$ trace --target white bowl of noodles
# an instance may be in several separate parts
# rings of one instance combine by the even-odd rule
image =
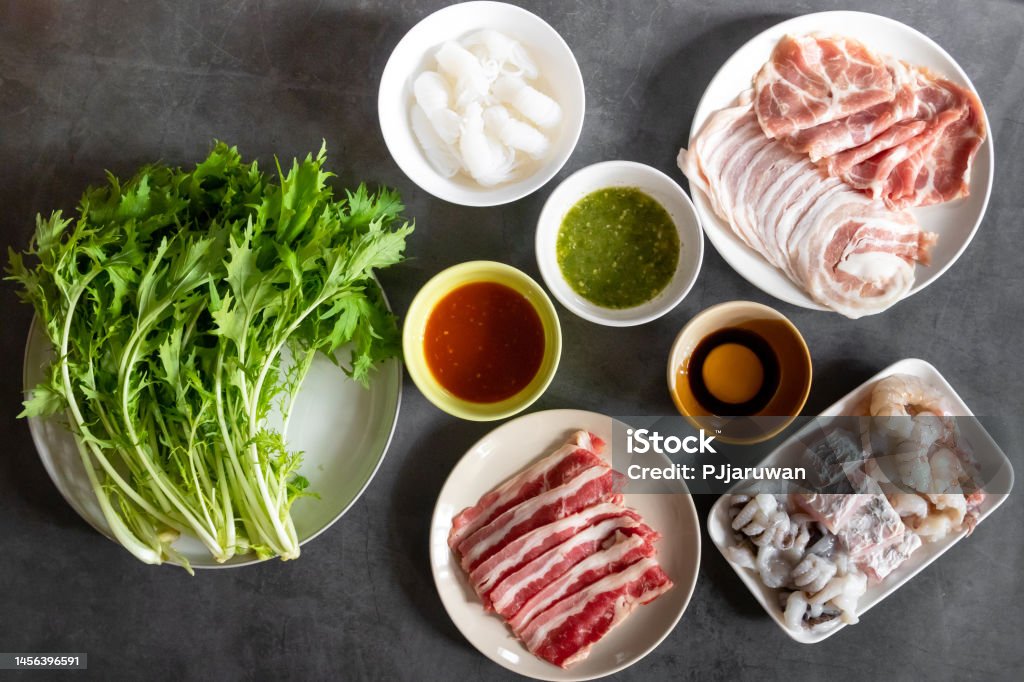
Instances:
[[[532,193],[544,185],[562,168],[574,149],[582,129],[585,101],[583,79],[573,53],[559,34],[541,18],[517,6],[498,2],[476,1],[449,6],[430,15],[418,23],[401,39],[388,60],[381,79],[378,97],[379,122],[386,145],[398,166],[419,187],[434,196],[455,204],[470,206],[491,206],[509,203]],[[540,72],[533,85],[556,100],[562,111],[560,123],[547,132],[551,144],[544,157],[526,164],[509,180],[493,186],[484,186],[462,171],[449,177],[435,169],[414,133],[411,114],[414,102],[413,83],[418,74],[435,68],[435,53],[447,41],[458,41],[484,29],[497,30],[518,42],[528,51]]]

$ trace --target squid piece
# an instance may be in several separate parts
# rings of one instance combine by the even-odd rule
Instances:
[[[486,60],[495,64],[496,70],[507,75],[522,76],[528,79],[534,79],[538,77],[539,71],[536,64],[522,45],[517,41],[504,34],[494,30],[485,29],[468,36],[463,42],[464,46],[476,52]]]
[[[494,83],[492,90],[495,97],[500,101],[510,105],[526,118],[542,128],[549,129],[556,127],[560,123],[562,116],[561,107],[554,100],[526,83],[522,78],[507,75],[499,77]]]
[[[452,144],[457,140],[460,129],[460,118],[450,107],[450,95],[447,83],[441,75],[432,71],[427,71],[420,74],[413,83],[414,98],[436,133],[447,144]]]
[[[485,186],[493,186],[511,179],[515,166],[515,157],[513,151],[485,132],[482,109],[478,103],[474,102],[467,107],[463,122],[463,127],[459,142],[459,149],[465,168],[476,181]]]
[[[524,152],[534,159],[540,159],[548,153],[549,147],[549,141],[545,135],[528,124],[513,118],[503,106],[490,106],[483,113],[485,128],[488,133],[496,137],[505,145]]]
[[[431,165],[438,173],[447,178],[454,176],[461,168],[461,164],[450,144],[445,142],[438,134],[436,130],[429,120],[427,115],[418,104],[413,104],[410,115],[413,132]]]
[[[477,57],[454,41],[447,41],[436,52],[435,57],[442,72],[455,82],[455,108],[462,109],[472,102],[485,98],[490,90],[491,81]]]

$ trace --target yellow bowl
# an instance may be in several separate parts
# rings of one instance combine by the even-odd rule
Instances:
[[[747,445],[765,441],[781,433],[801,412],[809,395],[812,381],[812,364],[809,350],[801,334],[788,318],[769,306],[747,301],[732,301],[707,308],[691,319],[679,333],[670,352],[667,368],[668,389],[677,409],[694,427],[714,434],[718,440],[726,443]],[[698,344],[710,334],[729,327],[751,328],[768,341],[776,355],[780,368],[779,388],[764,409],[750,417],[734,417],[710,414],[697,400],[689,389],[685,375],[688,361]]]
[[[437,274],[422,287],[411,304],[405,319],[403,330],[403,350],[406,366],[413,381],[426,398],[440,409],[454,416],[469,420],[480,421],[499,420],[516,414],[535,402],[544,392],[555,375],[560,357],[562,339],[557,313],[548,296],[537,282],[518,269],[501,263],[489,261],[472,261],[453,266]],[[465,284],[476,282],[493,282],[507,286],[521,294],[529,301],[540,317],[545,339],[544,352],[540,367],[531,382],[515,395],[501,401],[490,403],[477,403],[464,400],[451,393],[436,380],[427,363],[424,347],[424,338],[427,321],[436,304],[451,291]]]

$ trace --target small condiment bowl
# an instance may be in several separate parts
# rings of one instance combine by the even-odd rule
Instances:
[[[406,366],[413,381],[426,398],[441,410],[459,418],[476,421],[487,421],[503,419],[522,411],[538,399],[545,391],[555,375],[560,358],[562,338],[558,317],[552,302],[539,284],[520,270],[505,264],[489,261],[470,261],[447,268],[430,279],[420,290],[412,302],[405,318],[403,329],[403,350]],[[452,291],[463,285],[477,282],[493,282],[507,286],[525,297],[537,312],[543,329],[545,344],[540,366],[530,383],[515,395],[501,401],[489,403],[478,403],[465,400],[453,394],[438,382],[428,365],[424,345],[425,330],[431,313],[439,301]]]
[[[597,163],[577,171],[562,182],[552,193],[545,204],[538,220],[536,232],[536,255],[542,277],[555,298],[570,311],[586,320],[608,326],[632,326],[649,322],[666,314],[678,305],[689,292],[697,278],[703,259],[703,234],[694,207],[681,187],[669,177],[653,167],[630,161],[617,160]],[[566,280],[557,259],[556,246],[559,232],[565,215],[581,199],[592,192],[611,187],[631,187],[639,189],[659,202],[667,211],[677,228],[680,245],[680,254],[675,273],[667,286],[650,301],[634,307],[623,309],[611,309],[594,304],[575,292]]]
[[[781,433],[801,413],[809,394],[812,381],[812,366],[810,352],[799,330],[782,314],[770,307],[750,301],[731,301],[707,308],[691,319],[679,333],[670,351],[667,367],[668,390],[679,412],[695,427],[713,433],[721,442],[737,444],[752,444],[765,441]],[[747,417],[710,414],[695,398],[689,388],[686,372],[687,362],[700,342],[712,334],[726,328],[750,329],[765,339],[774,351],[779,367],[779,387],[764,409],[755,415]]]
[[[515,201],[534,192],[548,182],[563,166],[575,148],[583,125],[585,102],[583,79],[574,55],[562,37],[543,19],[520,7],[500,2],[476,1],[448,6],[431,14],[414,26],[395,47],[383,71],[378,94],[379,123],[387,147],[398,166],[420,188],[438,198],[463,206],[495,206]],[[413,100],[412,83],[416,76],[425,70],[434,68],[433,54],[444,41],[460,39],[475,31],[488,28],[497,30],[518,41],[527,49],[540,70],[539,88],[558,102],[562,110],[562,122],[550,134],[551,148],[546,158],[539,162],[529,175],[494,187],[483,187],[461,172],[448,179],[431,166],[412,131],[410,111]]]

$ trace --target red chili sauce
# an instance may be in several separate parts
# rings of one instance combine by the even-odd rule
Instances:
[[[475,403],[493,403],[509,398],[527,386],[538,372],[544,355],[545,341],[541,320],[535,308],[525,297],[510,287],[494,282],[476,282],[460,286],[443,297],[435,306],[428,317],[424,339],[424,349],[428,366],[435,379],[446,389],[458,398]]]

